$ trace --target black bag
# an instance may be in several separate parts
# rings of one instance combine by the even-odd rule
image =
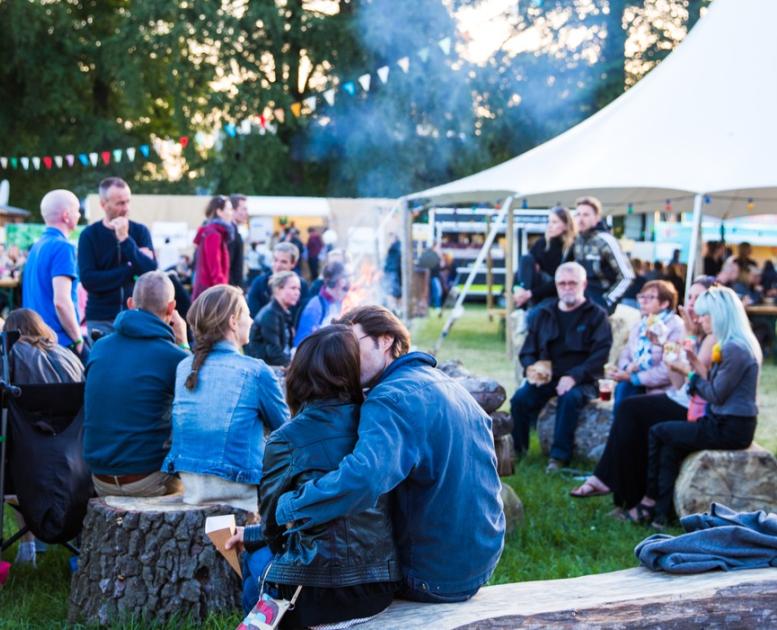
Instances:
[[[80,534],[89,499],[94,495],[90,471],[83,457],[83,405],[84,383],[62,383],[64,384],[23,385],[20,398],[8,398],[9,412],[9,463],[20,510],[30,531],[38,538],[47,543],[65,543]]]

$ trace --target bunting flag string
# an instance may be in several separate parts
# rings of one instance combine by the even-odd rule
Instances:
[[[0,156],[0,169],[7,170],[40,171],[42,166],[45,170],[61,169],[65,167],[72,168],[78,163],[83,167],[96,167],[101,163],[106,166],[112,163],[120,163],[126,158],[126,162],[134,162],[138,150],[146,160],[150,157],[151,151],[149,144],[142,144],[137,147],[117,148],[98,152],[94,151],[75,154],[71,153],[62,155],[24,156]],[[183,148],[189,145],[189,136],[181,136],[177,142]]]

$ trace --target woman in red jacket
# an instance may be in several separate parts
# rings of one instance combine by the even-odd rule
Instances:
[[[208,288],[220,284],[228,284],[230,264],[228,244],[234,238],[233,209],[229,201],[224,197],[218,196],[211,199],[206,208],[206,222],[199,229],[194,240],[196,247],[196,258],[194,284],[192,294],[192,299],[196,299],[198,295]]]

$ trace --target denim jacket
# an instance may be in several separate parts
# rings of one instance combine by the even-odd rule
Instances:
[[[192,392],[183,384],[190,373],[193,357],[187,357],[178,365],[173,410],[172,447],[163,464],[162,470],[169,473],[180,472],[210,474],[240,483],[258,484],[261,479],[264,450],[264,428],[275,430],[289,419],[289,412],[279,384],[273,372],[262,361],[241,355],[233,344],[223,340],[215,345],[199,370],[198,385]]]

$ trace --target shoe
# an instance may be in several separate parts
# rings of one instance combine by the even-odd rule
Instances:
[[[603,496],[610,494],[611,490],[602,490],[597,488],[588,478],[583,484],[569,492],[570,496],[574,498],[581,499]]]
[[[19,543],[15,560],[15,564],[21,565],[24,564],[36,567],[36,554],[34,541],[25,541]]]
[[[639,503],[635,508],[636,513],[635,517],[631,515],[630,511],[626,513],[629,521],[638,525],[647,525],[654,521],[655,515],[655,506],[648,506],[643,503]]]
[[[548,463],[545,470],[545,474],[555,474],[559,472],[566,464],[562,461],[551,458]]]

